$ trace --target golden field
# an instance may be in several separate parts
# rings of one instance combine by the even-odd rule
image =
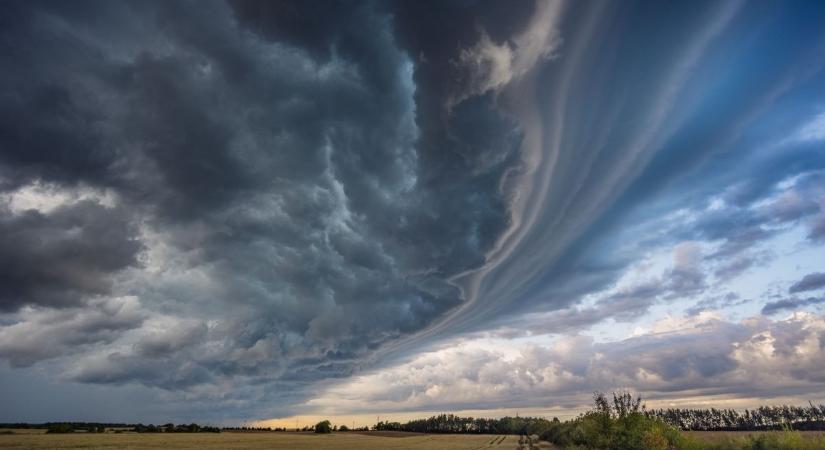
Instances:
[[[0,449],[36,449],[40,450],[79,449],[101,450],[106,449],[171,449],[194,450],[226,449],[315,450],[430,450],[485,450],[550,449],[557,448],[546,442],[520,442],[519,436],[489,435],[460,435],[426,434],[395,432],[355,432],[326,434],[282,432],[167,433],[121,433],[89,434],[85,433],[63,434],[45,434],[45,430],[15,430],[15,434],[0,434]],[[781,437],[783,432],[684,432],[704,449],[748,449],[755,448],[748,438],[762,435]],[[801,449],[825,449],[825,432],[794,432],[796,439],[787,446],[781,446],[776,448]]]
[[[308,450],[370,450],[399,449],[466,450],[501,449],[515,449],[518,445],[518,437],[512,436],[478,435],[388,434],[334,433],[330,434],[267,432],[226,432],[222,433],[165,433],[149,434],[123,433],[87,434],[83,433],[67,434],[22,434],[0,435],[0,449],[95,449],[188,449],[195,450],[218,449],[271,449]]]

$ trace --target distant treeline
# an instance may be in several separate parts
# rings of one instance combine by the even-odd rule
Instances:
[[[519,448],[534,448],[535,441],[547,441],[560,448],[581,448],[611,450],[667,450],[671,449],[716,450],[723,448],[733,450],[781,449],[796,450],[825,448],[825,438],[805,438],[795,430],[825,430],[825,406],[794,407],[788,406],[762,407],[744,411],[708,409],[697,410],[673,409],[647,411],[640,398],[625,392],[613,393],[612,398],[602,393],[594,393],[594,408],[574,418],[563,422],[556,418],[507,417],[499,419],[477,419],[446,414],[404,423],[394,422],[378,422],[372,429],[434,433],[480,433],[521,435]],[[762,430],[778,428],[784,431],[773,433],[744,434],[735,438],[728,437],[723,443],[706,443],[679,430]]]
[[[791,429],[796,430],[825,430],[825,405],[791,406],[766,406],[740,411],[732,409],[664,409],[646,410],[637,398],[633,403],[627,393],[613,398],[620,418],[625,416],[624,408],[632,403],[634,412],[684,431],[749,431]],[[560,423],[558,419],[549,420],[544,418],[526,417],[505,417],[496,419],[463,417],[451,414],[443,414],[424,419],[411,420],[405,423],[380,421],[371,428],[377,431],[400,431],[430,433],[542,435],[551,429],[556,429]],[[102,433],[111,430],[115,432],[131,431],[142,433],[187,433],[233,431],[238,432],[285,432],[288,428],[254,427],[228,427],[202,426],[194,423],[177,425],[170,423],[161,425],[96,422],[47,422],[43,423],[0,423],[0,429],[46,429],[51,433],[70,433],[75,432]],[[339,427],[333,426],[330,431],[350,431],[343,425]],[[315,427],[305,426],[301,431],[315,431]],[[609,412],[609,408],[602,405],[601,410]],[[365,426],[354,430],[366,430]]]
[[[48,433],[71,433],[75,432],[98,433],[104,433],[108,429],[117,432],[130,431],[144,433],[156,433],[160,432],[175,433],[220,432],[221,428],[213,426],[202,426],[194,423],[188,424],[178,424],[168,423],[163,425],[115,423],[83,422],[47,422],[45,423],[0,423],[0,429],[46,429]]]
[[[138,424],[133,427],[133,431],[141,433],[158,433],[162,432],[169,433],[191,433],[206,432],[217,433],[221,431],[220,427],[208,426],[201,426],[195,423],[187,424],[181,424],[177,425],[170,423],[156,426],[151,424],[148,425]]]
[[[109,428],[129,428],[134,427],[134,424],[118,423],[83,422],[47,422],[43,423],[0,423],[0,429],[46,429],[58,425],[68,425],[77,429],[88,429]]]
[[[150,433],[189,433],[210,432],[217,433],[222,431],[231,432],[276,432],[299,431],[312,432],[316,431],[317,424],[313,426],[305,426],[299,430],[282,427],[254,427],[250,426],[228,427],[202,426],[194,423],[188,424],[177,424],[169,423],[161,425],[146,424],[83,422],[47,422],[45,423],[0,423],[0,429],[45,429],[50,433],[71,433],[75,432],[96,433],[112,432],[117,433],[127,432]],[[368,431],[370,427],[350,428],[345,425],[335,426],[330,425],[330,431]]]
[[[733,409],[661,409],[645,411],[648,416],[657,418],[677,428],[687,431],[742,431],[777,430],[789,427],[795,430],[825,430],[825,405],[815,405],[811,403],[806,407],[784,405],[776,406],[763,406],[753,409],[747,409],[741,412]]]
[[[372,429],[379,431],[402,431],[428,433],[454,433],[477,434],[537,434],[551,423],[547,419],[528,417],[507,417],[496,419],[462,417],[451,414],[441,414],[430,418],[413,420],[405,423],[380,421]]]
[[[763,406],[753,409],[747,409],[741,412],[733,409],[668,409],[646,410],[641,406],[639,410],[648,417],[658,419],[678,429],[685,431],[747,431],[792,429],[797,430],[825,430],[825,405],[810,405],[805,407],[784,405],[778,406]],[[554,423],[558,423],[558,419],[548,420],[543,418],[525,417],[507,417],[496,419],[462,417],[451,414],[442,414],[428,418],[412,420],[405,423],[380,421],[371,428],[375,431],[402,431],[428,433],[499,434],[509,434],[524,435],[540,434]]]

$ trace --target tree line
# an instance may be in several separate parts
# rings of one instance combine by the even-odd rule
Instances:
[[[781,449],[795,450],[825,448],[825,437],[803,437],[795,430],[824,429],[825,405],[815,406],[811,403],[808,407],[778,406],[766,406],[744,411],[708,409],[681,409],[647,410],[641,399],[625,391],[608,396],[602,393],[594,393],[594,407],[572,419],[564,421],[527,417],[507,417],[500,419],[476,419],[445,414],[407,422],[378,422],[372,429],[437,433],[487,433],[520,435],[519,448],[534,448],[535,441],[547,441],[560,448],[581,448],[611,450],[670,450],[674,449],[707,450],[723,448],[732,450]],[[680,430],[692,429],[703,430],[742,430],[765,429],[781,427],[783,432],[746,434],[718,443],[702,441]]]
[[[118,423],[94,422],[48,422],[44,423],[0,423],[0,429],[46,429],[48,433],[72,433],[76,432],[93,433],[103,433],[109,430],[116,432],[130,431],[142,433],[160,433],[162,432],[171,433],[221,432],[221,428],[213,426],[203,426],[195,423],[185,424],[177,424],[169,423],[161,425],[155,425],[151,424],[145,425],[141,423],[136,424]]]
[[[611,406],[621,418],[627,413],[624,409],[629,408],[652,419],[657,419],[682,431],[747,431],[792,429],[797,430],[825,430],[825,405],[792,406],[786,405],[766,406],[740,411],[732,409],[658,409],[648,410],[636,399],[629,398],[626,394],[617,395]],[[440,414],[429,418],[412,420],[405,423],[386,421],[380,421],[371,428],[377,431],[401,431],[427,433],[502,434],[529,435],[538,434],[559,422],[557,418],[550,419],[531,417],[505,417],[497,419],[462,417],[451,414]],[[597,402],[602,402],[606,397],[596,395]],[[606,410],[605,404],[598,404],[602,411]]]
[[[769,406],[763,406],[753,409],[746,409],[742,412],[732,409],[678,409],[674,408],[649,410],[645,412],[648,416],[657,418],[672,426],[685,431],[744,431],[777,430],[789,427],[796,430],[825,430],[825,405],[815,405],[810,401],[808,406],[791,406],[787,405]]]
[[[626,393],[615,395],[611,406],[607,397],[601,394],[595,396],[597,411],[613,411],[619,419],[628,416],[628,410],[684,431],[749,431],[786,429],[801,430],[825,430],[825,404],[816,405],[810,402],[808,406],[766,406],[740,411],[732,409],[681,409],[675,408],[647,410],[638,398],[634,399]],[[533,417],[505,417],[496,419],[463,417],[452,414],[442,414],[431,417],[404,422],[380,421],[370,428],[377,431],[398,431],[432,433],[542,435],[551,430],[561,430],[559,420]],[[236,431],[287,431],[287,428],[255,427],[228,427],[202,426],[194,423],[153,425],[97,422],[49,422],[45,423],[0,423],[0,429],[25,429],[29,428],[46,429],[51,433],[71,433],[77,431],[91,433],[132,431],[142,433],[186,433]],[[323,421],[313,426],[305,426],[301,431],[317,432],[350,431],[345,425],[335,426],[328,421]],[[353,429],[359,431],[368,429],[364,427]]]
[[[148,425],[138,424],[134,426],[133,431],[141,433],[158,433],[162,432],[167,433],[194,433],[205,432],[218,433],[222,431],[219,427],[209,426],[201,426],[195,423],[187,424],[180,424],[176,425],[171,423],[157,426],[150,424]]]
[[[477,434],[536,434],[541,430],[547,427],[549,421],[543,418],[525,417],[506,417],[495,419],[484,418],[462,417],[451,414],[442,414],[428,418],[412,420],[405,423],[382,421],[373,426],[373,430],[380,431],[400,431],[430,433],[454,433]]]

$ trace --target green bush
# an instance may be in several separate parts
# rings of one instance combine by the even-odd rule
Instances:
[[[641,400],[626,393],[614,394],[612,405],[604,394],[598,393],[594,395],[595,408],[573,420],[564,423],[554,420],[540,435],[541,439],[551,442],[564,448],[578,447],[609,450],[666,450],[671,447],[682,448],[692,448],[693,444],[688,442],[676,429],[655,418],[645,415]]]
[[[564,449],[621,450],[804,450],[825,449],[825,436],[804,436],[799,432],[787,428],[782,432],[770,432],[736,435],[722,435],[710,441],[699,441],[683,434],[678,430],[654,416],[647,415],[639,399],[634,399],[628,394],[614,394],[612,406],[603,393],[594,395],[595,409],[569,421],[561,422],[556,419],[550,422],[540,434],[540,438]]]
[[[332,432],[332,428],[331,423],[328,419],[323,421],[319,422],[315,425],[314,430],[315,433],[330,433]]]

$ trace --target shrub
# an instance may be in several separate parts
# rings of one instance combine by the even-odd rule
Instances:
[[[324,420],[322,421],[317,423],[314,428],[314,432],[317,433],[330,433],[332,432],[332,428],[331,423],[329,420]]]
[[[67,433],[73,433],[74,429],[72,425],[67,423],[57,423],[55,424],[50,424],[48,427],[47,433],[58,433],[62,434]]]
[[[673,446],[680,448],[690,448],[692,444],[687,441],[677,430],[658,419],[645,414],[641,399],[632,397],[629,393],[614,394],[612,404],[603,393],[595,393],[594,398],[595,408],[573,420],[562,423],[556,420],[550,423],[539,437],[562,447],[582,446],[586,448],[612,450],[665,450]]]

